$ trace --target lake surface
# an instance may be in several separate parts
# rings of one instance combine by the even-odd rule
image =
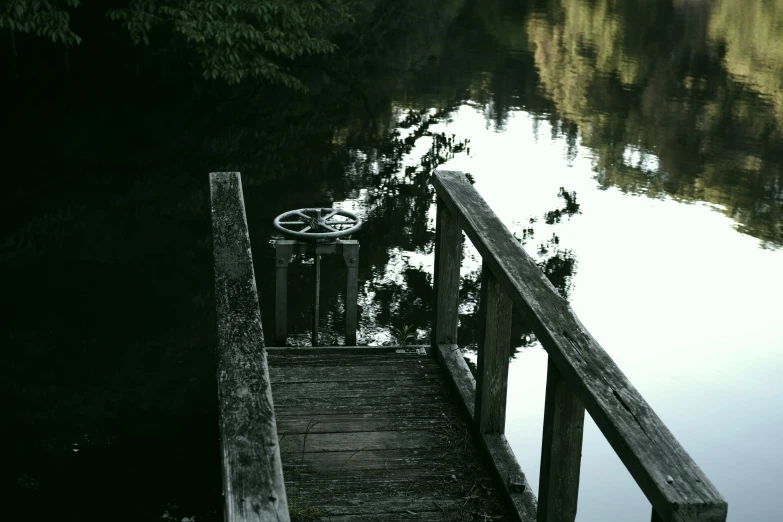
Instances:
[[[783,370],[783,178],[783,1],[559,1],[551,2],[451,1],[435,8],[402,1],[388,31],[360,47],[344,41],[344,55],[329,63],[307,97],[272,91],[248,101],[226,101],[165,91],[154,103],[138,84],[98,100],[63,95],[57,106],[4,132],[8,162],[0,256],[4,269],[1,291],[13,308],[4,331],[6,361],[0,370],[7,422],[1,429],[9,460],[4,480],[21,504],[40,506],[40,518],[144,520],[219,520],[221,509],[214,368],[215,326],[207,175],[210,171],[241,170],[265,329],[273,332],[273,217],[294,207],[333,206],[358,212],[365,220],[360,239],[360,343],[395,343],[408,331],[426,343],[430,326],[435,196],[426,179],[434,167],[470,172],[476,186],[596,337],[729,502],[729,520],[779,521],[783,503],[773,489],[783,480],[783,456],[775,449],[783,436],[783,389],[775,379]],[[517,318],[512,337],[507,436],[533,488],[537,489],[547,355],[528,328]],[[591,420],[586,422],[578,521],[648,520],[650,506]],[[298,259],[289,270],[290,343],[309,343],[312,265]],[[342,342],[344,266],[328,257],[323,260],[322,342]],[[465,248],[459,342],[473,360],[480,259],[470,245]]]

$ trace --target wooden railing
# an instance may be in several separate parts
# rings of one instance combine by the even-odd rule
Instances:
[[[483,258],[479,315],[480,321],[478,364],[473,420],[476,433],[486,441],[504,432],[512,305],[517,307],[549,354],[537,516],[537,522],[572,522],[576,516],[585,408],[653,506],[652,520],[668,522],[725,522],[728,504],[610,357],[580,322],[570,307],[526,253],[522,247],[461,172],[436,171],[431,179],[438,196],[434,279],[436,302],[432,345],[448,358],[448,349],[456,345],[458,299],[463,230]],[[457,382],[457,388],[470,386],[465,382]]]
[[[217,356],[221,446],[224,498],[224,521],[231,522],[290,521],[282,469],[281,458],[251,252],[240,177],[239,173],[211,173],[210,178],[218,336]]]

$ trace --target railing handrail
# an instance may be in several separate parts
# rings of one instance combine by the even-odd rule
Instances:
[[[218,384],[224,500],[224,521],[231,522],[290,521],[286,494],[259,306],[240,176],[238,172],[210,173],[211,204],[218,334]]]
[[[526,319],[548,353],[550,360],[550,375],[547,392],[549,401],[550,386],[565,386],[565,392],[559,391],[561,404],[568,403],[570,393],[582,403],[653,506],[655,520],[676,521],[726,521],[727,504],[715,487],[600,345],[580,322],[567,302],[562,298],[507,228],[461,172],[436,170],[431,179],[439,198],[439,207],[443,204],[450,220],[454,218],[482,256],[484,268],[489,268],[500,287]],[[444,323],[448,330],[456,330],[455,318],[441,319],[442,311],[436,311],[437,321]],[[454,285],[449,279],[436,275],[436,285]],[[456,314],[455,305],[448,302],[449,314]],[[581,425],[576,447],[581,449]],[[578,459],[575,468],[578,489]],[[544,501],[539,494],[539,512]],[[447,266],[445,270],[453,275],[454,269]],[[575,493],[572,500],[575,509],[576,497]],[[439,265],[436,250],[436,270]]]

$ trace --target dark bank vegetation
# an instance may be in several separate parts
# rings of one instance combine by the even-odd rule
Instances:
[[[3,84],[10,92],[0,139],[6,151],[2,202],[5,217],[0,226],[0,259],[5,273],[0,290],[14,304],[1,338],[11,356],[0,369],[0,382],[8,416],[0,431],[13,449],[2,473],[3,486],[22,505],[38,505],[37,518],[98,520],[110,513],[117,520],[219,520],[221,506],[214,365],[214,321],[207,175],[209,171],[242,171],[260,295],[272,296],[268,243],[271,219],[282,211],[308,204],[327,206],[363,191],[374,194],[362,237],[361,280],[375,288],[379,310],[364,313],[368,335],[412,312],[409,323],[426,329],[430,283],[425,272],[409,269],[394,285],[383,277],[393,247],[426,251],[431,240],[423,211],[432,199],[426,174],[452,154],[467,152],[466,138],[441,135],[431,127],[468,97],[478,78],[472,73],[454,75],[439,92],[428,92],[434,79],[449,75],[459,48],[494,50],[491,38],[462,29],[471,24],[461,0],[429,3],[388,1],[357,4],[355,25],[334,29],[335,54],[303,56],[289,71],[310,88],[308,93],[249,78],[233,86],[222,80],[206,79],[186,50],[155,47],[158,32],[150,32],[150,44],[133,45],[125,27],[105,17],[105,11],[85,4],[70,10],[69,28],[82,39],[76,46],[18,33],[1,48]],[[396,94],[408,87],[424,95],[422,106],[442,107],[441,113],[410,124],[418,140],[431,140],[434,145],[417,167],[396,178],[400,159],[414,145],[397,133]],[[322,292],[335,330],[339,331],[341,278],[331,276]],[[308,272],[301,270],[290,288],[308,296]],[[264,318],[272,317],[268,299],[261,302]],[[306,305],[291,315],[307,316]],[[488,102],[490,90],[479,91]]]
[[[220,79],[234,85],[247,78],[276,82],[297,89],[306,89],[305,85],[290,72],[290,64],[299,57],[333,52],[337,47],[325,37],[332,28],[353,22],[350,6],[353,0],[308,0],[297,2],[274,0],[251,2],[239,0],[133,0],[83,3],[79,0],[6,0],[0,13],[0,29],[6,29],[16,58],[22,49],[21,61],[31,59],[24,52],[32,37],[47,40],[77,54],[82,46],[93,49],[107,45],[105,39],[126,40],[137,46],[145,46],[143,53],[172,60],[175,56],[202,72],[205,79]]]

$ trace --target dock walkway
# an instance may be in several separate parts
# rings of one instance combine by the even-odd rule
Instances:
[[[391,520],[441,521],[446,520],[506,520],[504,502],[472,441],[468,422],[438,363],[423,351],[402,347],[385,351],[351,353],[352,349],[316,354],[294,355],[271,349],[268,361],[291,519],[324,517],[328,521]]]
[[[241,182],[239,173],[214,173],[210,175],[217,320],[217,371],[225,518],[227,522],[287,522],[291,520],[358,521],[435,520],[509,520],[517,522],[574,522],[577,512],[584,420],[588,412],[649,501],[652,522],[726,522],[728,503],[590,332],[461,171],[436,171],[431,179],[437,194],[432,334],[430,346],[412,352],[386,347],[265,347]],[[548,356],[538,494],[534,495],[504,435],[505,428],[512,308],[516,308],[532,328]],[[477,371],[474,379],[457,345],[459,295],[463,232],[483,257],[478,315]]]

